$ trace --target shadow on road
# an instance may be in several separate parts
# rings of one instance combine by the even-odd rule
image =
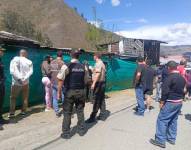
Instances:
[[[29,110],[25,115],[22,115],[21,113],[12,118],[9,119],[9,123],[12,124],[18,123],[20,121],[25,118],[29,117],[30,115],[44,111],[44,107],[41,107],[37,108],[31,108],[30,112]]]
[[[136,104],[137,103],[133,104],[122,109],[114,112],[112,114],[111,112],[107,110],[105,120],[103,121],[106,121],[109,117],[117,114],[124,111],[129,109],[136,105]],[[44,148],[59,140],[61,140],[61,138],[59,137],[49,142],[38,147],[32,150],[39,150]],[[88,131],[89,130],[99,122],[97,120],[96,122],[88,124],[86,124],[87,131],[86,134]],[[77,126],[74,126],[71,131],[71,137],[75,135],[77,132]]]
[[[185,114],[185,119],[189,121],[191,121],[191,114]]]

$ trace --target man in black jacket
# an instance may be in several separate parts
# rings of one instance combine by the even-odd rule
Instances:
[[[165,81],[163,82],[162,89],[162,96],[160,102],[160,112],[158,116],[157,122],[156,129],[155,139],[151,139],[150,142],[155,145],[164,148],[166,147],[165,142],[166,144],[166,141],[173,145],[175,144],[177,132],[177,125],[178,115],[182,107],[182,102],[186,91],[185,90],[186,83],[185,79],[181,76],[177,70],[177,66],[176,62],[172,61],[171,61],[167,64],[168,66],[169,74]]]

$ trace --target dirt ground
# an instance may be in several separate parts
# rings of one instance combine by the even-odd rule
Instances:
[[[61,131],[61,126],[63,117],[58,118],[57,119],[53,110],[49,112],[44,112],[44,106],[42,105],[37,105],[39,106],[32,107],[27,115],[23,118],[23,117],[19,115],[20,111],[17,111],[17,115],[15,119],[10,120],[10,124],[4,125],[5,130],[1,131],[0,132],[0,149],[3,150],[21,150],[25,149],[27,150],[34,149],[48,142],[59,138]],[[122,105],[125,104],[125,106],[134,104],[135,103],[134,92],[131,90],[124,90],[124,91],[108,93],[106,94],[110,97],[106,100],[108,110],[112,110],[112,112],[118,112],[117,107]],[[85,109],[85,115],[86,119],[88,118],[90,114],[92,109],[92,105],[91,103],[87,103]],[[77,121],[76,114],[72,120],[72,125],[73,127],[76,123],[76,119]],[[5,117],[7,117],[7,114],[5,114]],[[112,107],[115,106],[115,108]]]

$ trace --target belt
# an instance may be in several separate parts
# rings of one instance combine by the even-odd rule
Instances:
[[[179,100],[167,100],[167,102],[176,103],[182,103],[183,100],[181,99]]]

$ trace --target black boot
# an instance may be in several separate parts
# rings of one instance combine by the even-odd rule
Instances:
[[[63,133],[61,134],[61,138],[66,139],[70,139],[71,137],[71,136],[68,132],[67,134]]]
[[[0,124],[0,130],[4,130],[3,126]]]
[[[86,123],[92,123],[96,122],[96,115],[97,114],[93,113],[89,116],[91,117],[84,122]]]
[[[91,117],[84,122],[86,123],[92,123],[96,122],[96,121],[95,117]]]

